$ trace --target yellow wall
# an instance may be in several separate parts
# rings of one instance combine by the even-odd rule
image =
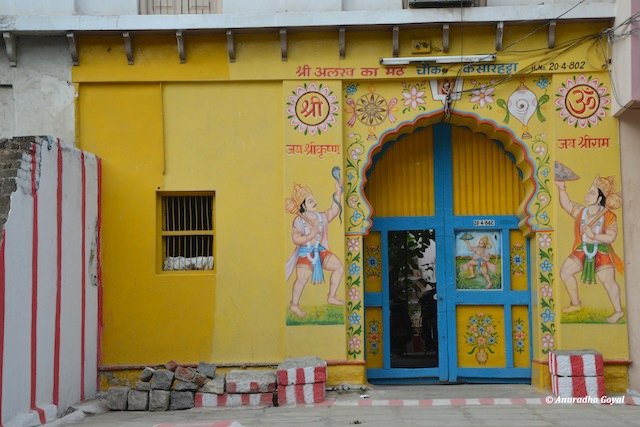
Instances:
[[[309,353],[329,359],[363,359],[364,336],[359,324],[347,319],[363,320],[362,234],[368,233],[370,213],[363,186],[365,166],[383,139],[392,140],[443,120],[443,102],[434,98],[428,82],[443,75],[421,75],[414,64],[402,76],[379,65],[379,57],[391,56],[391,35],[385,31],[347,32],[347,58],[339,60],[337,33],[294,32],[288,37],[289,61],[281,61],[278,32],[238,34],[236,63],[229,63],[223,34],[186,34],[187,62],[180,65],[173,34],[136,35],[133,67],[127,64],[121,38],[114,36],[83,36],[80,40],[80,66],[73,69],[73,80],[78,86],[78,124],[79,146],[103,158],[104,326],[102,364],[109,365],[160,363],[172,358],[190,364],[202,359],[223,362],[277,362],[288,356]],[[571,248],[573,235],[570,217],[559,208],[553,177],[555,159],[569,165],[581,178],[567,185],[573,198],[580,201],[596,173],[616,176],[619,190],[619,147],[615,121],[606,110],[602,119],[588,127],[574,126],[561,117],[556,104],[561,88],[582,74],[599,80],[611,94],[611,86],[598,50],[588,42],[566,51],[523,53],[546,46],[546,33],[540,32],[498,55],[500,63],[518,63],[516,75],[463,72],[463,96],[455,102],[451,122],[503,143],[521,173],[515,197],[523,200],[518,209],[522,230],[531,239],[531,263],[533,359],[543,360],[550,348],[597,347],[607,358],[628,359],[626,324],[561,323],[561,307],[568,303],[558,270]],[[324,208],[336,184],[325,169],[326,165],[341,165],[345,188],[343,224],[331,224],[331,244],[348,270],[340,289],[347,301],[344,325],[296,328],[285,326],[291,284],[284,280],[284,264],[292,248],[289,235],[291,217],[282,207],[294,181],[301,178],[309,182]],[[156,264],[156,192],[198,190],[215,191],[215,272],[159,273]],[[285,116],[288,92],[303,84],[321,82],[329,86],[339,101],[336,124],[320,136],[301,135]],[[338,145],[342,153],[306,175],[311,159],[292,162],[285,153],[285,144],[311,142]],[[507,116],[499,105],[524,86],[535,94],[538,101],[548,98],[526,124]],[[384,99],[387,113],[381,122],[371,126],[355,119],[348,105],[366,94]],[[465,26],[465,54],[494,51],[494,28],[488,25]],[[411,38],[430,38],[435,49],[442,48],[441,30],[415,29],[400,32],[400,55],[410,55]],[[557,44],[599,31],[606,23],[560,24]],[[559,148],[559,139],[587,137],[610,137],[608,148],[586,150]],[[583,290],[585,305],[610,309],[601,284]],[[423,91],[423,109],[408,107],[403,98],[412,85]],[[505,30],[505,45],[532,31],[532,25],[512,25]],[[479,105],[473,93],[495,83],[496,90],[491,104]],[[324,297],[325,286],[305,291],[316,300]],[[622,218],[614,248],[622,255]],[[352,74],[327,76],[327,70],[337,67]],[[533,63],[545,64],[547,69],[532,71],[528,68]],[[459,27],[452,26],[452,41],[461,35]],[[459,53],[460,43],[452,43],[450,54]],[[362,366],[353,364],[352,373],[361,376]],[[551,290],[556,303],[540,292]],[[552,316],[542,319],[547,303]],[[551,69],[552,64],[565,64],[568,68]],[[366,69],[376,69],[374,76],[364,74]],[[624,275],[618,275],[620,286],[624,288]],[[585,63],[576,71],[575,61]],[[535,378],[545,377],[536,370]]]

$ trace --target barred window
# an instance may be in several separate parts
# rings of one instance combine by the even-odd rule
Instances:
[[[220,13],[222,1],[220,0],[138,0],[139,13],[144,15],[151,14],[213,14]]]
[[[203,270],[212,270],[214,263],[213,251],[214,243],[213,193],[189,193],[189,195],[164,195],[160,197],[161,207],[162,271]]]

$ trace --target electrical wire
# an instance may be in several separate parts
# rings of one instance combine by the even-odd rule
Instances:
[[[534,35],[542,29],[548,27],[551,23],[560,19],[575,9],[587,0],[581,0],[556,17],[535,28],[530,32],[510,43],[500,51],[496,51],[486,56],[489,57],[496,55],[500,52],[505,53],[509,53],[510,48]],[[445,101],[445,111],[444,120],[448,120],[455,107],[456,102],[462,98],[463,93],[470,92],[477,89],[471,88],[449,93]],[[520,78],[533,72],[533,63],[524,68],[530,70],[525,73],[521,72],[512,74],[501,80],[489,86],[494,88],[511,80],[517,77]],[[454,88],[464,67],[476,63],[470,62],[468,63],[458,64],[456,75],[452,83]],[[463,36],[464,21],[463,16],[463,1],[461,0],[460,5],[460,17],[461,35]],[[463,55],[463,37],[461,37],[461,58]],[[581,41],[596,35],[588,35],[583,39],[578,39]],[[570,45],[571,49],[577,45]],[[595,34],[599,36],[601,32]],[[453,103],[451,98],[453,94]],[[551,59],[546,62],[551,62]],[[449,70],[448,67],[445,72]]]

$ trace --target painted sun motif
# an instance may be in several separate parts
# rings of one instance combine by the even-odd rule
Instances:
[[[387,102],[384,97],[379,94],[374,92],[371,92],[360,97],[356,103],[356,114],[359,121],[368,126],[376,126],[382,123],[387,118]]]
[[[288,98],[287,105],[287,116],[293,128],[305,134],[316,135],[326,131],[335,123],[339,108],[337,98],[330,89],[322,84],[317,85],[315,83],[305,84],[296,88]]]
[[[597,79],[579,75],[577,78],[567,79],[566,83],[563,83],[556,94],[556,110],[560,112],[560,117],[571,126],[583,128],[591,127],[597,125],[605,116],[611,102],[607,88]]]

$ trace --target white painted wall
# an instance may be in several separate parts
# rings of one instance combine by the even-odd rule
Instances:
[[[14,125],[15,119],[14,115],[15,111],[13,96],[13,86],[0,80],[0,137],[7,135],[14,135]]]
[[[134,15],[138,13],[138,0],[75,0],[75,13],[82,15]]]
[[[313,0],[223,0],[222,5],[223,14],[249,14],[273,12],[308,12],[331,11],[338,11],[342,10],[342,0],[323,0],[321,1]],[[401,9],[401,4],[395,8]]]
[[[57,15],[74,14],[75,10],[75,0],[57,0],[53,1],[49,0],[0,0],[0,15]]]
[[[342,10],[390,10],[402,8],[402,0],[342,0]]]
[[[74,103],[75,89],[71,82],[71,62],[67,39],[63,36],[53,37],[42,36],[38,37],[18,36],[17,45],[18,67],[10,67],[6,54],[0,52],[0,85],[6,85],[0,88],[0,118],[9,117],[11,121],[0,125],[0,137],[11,137],[17,135],[57,135],[68,144],[73,144],[75,139],[74,128]]]
[[[612,106],[612,113],[617,116],[623,113],[625,107],[632,107],[635,102],[640,102],[638,91],[640,91],[640,81],[634,80],[640,78],[640,62],[638,58],[640,42],[640,33],[636,32],[640,29],[640,22],[636,22],[620,27],[615,33],[619,35],[635,29],[636,33],[621,37],[616,37],[613,44],[612,65],[612,75],[614,86],[617,90],[615,91]],[[620,25],[632,15],[636,11],[640,10],[640,0],[626,0],[617,2],[616,9],[616,16],[615,20],[616,26]]]
[[[629,374],[629,388],[640,393],[640,288],[637,284],[640,273],[640,240],[636,237],[640,235],[640,222],[638,218],[640,214],[640,170],[637,163],[640,158],[640,110],[629,110],[620,116],[621,163],[622,175],[623,207],[623,219],[625,235],[624,252],[626,256],[625,263],[627,306],[628,329],[631,363]]]
[[[539,6],[544,5],[566,5],[570,7],[576,4],[578,0],[486,0],[486,6],[498,6],[521,5]],[[616,0],[587,0],[582,4],[591,3],[616,3]],[[621,0],[624,1],[629,1],[627,0]]]
[[[31,189],[31,155],[24,155],[20,187],[11,195],[11,209],[5,228],[5,298],[0,303],[4,309],[4,338],[1,370],[3,374],[0,424],[8,425],[38,425],[37,416],[30,408],[30,397],[32,390],[32,371],[35,375],[36,406],[46,410],[48,420],[81,399],[81,360],[84,353],[84,398],[90,398],[95,395],[97,383],[97,317],[98,309],[96,268],[98,193],[97,158],[85,153],[83,158],[77,149],[52,143],[37,146],[36,156],[37,234],[33,231],[34,199]],[[62,179],[62,228],[61,239],[62,253],[58,254],[57,189],[59,179]],[[31,339],[33,328],[32,273],[33,263],[37,263],[37,292],[35,342]],[[86,200],[85,221],[85,252],[82,254],[82,160],[85,165]],[[57,277],[61,273],[60,330],[56,329],[56,311]],[[58,400],[53,394],[54,372],[59,371],[59,400],[56,408],[53,404]],[[82,314],[82,264],[86,267],[85,277],[84,318]],[[55,345],[57,330],[60,339],[59,366],[55,366]],[[58,175],[58,153],[62,154],[62,177]],[[85,326],[85,340],[83,349],[81,336],[83,322]],[[33,351],[36,355],[35,372],[31,367]],[[37,251],[37,258],[33,256],[34,243]],[[62,269],[58,272],[58,256]]]

